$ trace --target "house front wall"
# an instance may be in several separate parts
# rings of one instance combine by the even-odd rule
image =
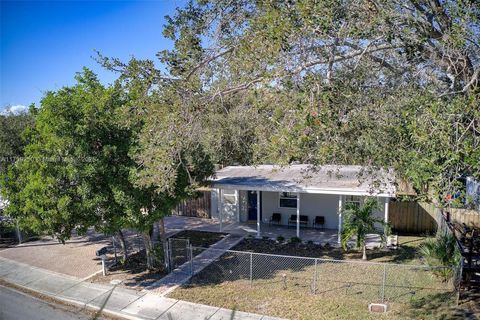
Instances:
[[[322,194],[300,193],[300,214],[309,216],[309,222],[308,226],[311,227],[316,216],[321,216],[325,217],[325,223],[324,227],[328,229],[338,229],[339,218],[338,215],[339,195]],[[290,208],[280,207],[280,203],[279,192],[262,192],[262,218],[263,222],[268,223],[273,213],[280,213],[282,218],[281,224],[288,225],[288,220],[291,215],[296,215],[296,208]],[[239,190],[237,194],[237,201],[234,205],[223,202],[223,211],[222,220],[226,222],[233,222],[237,221],[244,222],[248,220],[248,210],[247,191]],[[212,189],[211,196],[211,218],[219,220],[219,215],[220,193],[218,189]],[[384,198],[378,198],[379,205],[379,209],[374,211],[373,215],[380,219],[384,220]],[[343,197],[343,203],[345,206],[345,197]],[[381,229],[381,224],[376,226]],[[226,191],[231,194],[233,191]],[[364,197],[360,199],[363,201]]]
[[[211,215],[212,219],[219,220],[220,218],[219,214],[219,210],[222,210],[222,221],[227,222],[238,222],[240,218],[240,210],[242,210],[242,200],[243,200],[241,191],[229,190],[224,190],[221,194],[219,189],[211,189]],[[219,198],[222,193],[223,201]],[[232,201],[232,198],[235,198],[235,201]]]
[[[338,203],[339,195],[315,194],[300,193],[300,214],[309,216],[309,227],[311,227],[316,216],[325,216],[325,223],[324,227],[330,229],[338,229]],[[296,215],[296,208],[288,208],[280,207],[279,192],[262,192],[262,205],[264,222],[268,222],[270,219],[273,213],[280,213],[282,217],[281,223],[288,226],[288,220],[291,215]]]

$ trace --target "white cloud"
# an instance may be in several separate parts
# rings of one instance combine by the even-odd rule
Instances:
[[[2,111],[0,113],[3,114],[10,114],[8,113],[18,114],[24,112],[26,112],[28,109],[29,108],[23,105],[13,105],[8,107],[7,107]]]

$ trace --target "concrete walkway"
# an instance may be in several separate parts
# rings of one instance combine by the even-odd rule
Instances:
[[[0,258],[0,278],[13,284],[68,302],[81,306],[104,311],[113,315],[130,319],[146,319],[151,320],[155,319],[190,320],[220,319],[259,320],[276,319],[269,317],[250,313],[238,312],[226,309],[198,304],[167,298],[147,292],[139,292],[110,285],[101,285],[85,282],[77,278],[60,274],[31,266],[4,258]],[[0,301],[0,309],[2,306]]]
[[[225,251],[230,249],[240,242],[245,237],[242,235],[237,235],[231,234],[220,241],[211,246],[207,249],[193,258],[193,263],[187,262],[160,280],[147,287],[144,291],[149,292],[153,292],[158,295],[165,296],[179,286],[187,282],[191,278],[192,274],[197,274],[215,260],[219,258]]]

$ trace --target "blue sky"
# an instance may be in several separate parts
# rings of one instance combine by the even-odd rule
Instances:
[[[75,72],[80,71],[84,65],[94,70],[105,84],[110,83],[115,79],[115,74],[103,70],[92,58],[95,49],[105,55],[127,60],[133,55],[138,58],[146,58],[155,59],[155,54],[162,49],[171,48],[172,43],[162,37],[162,29],[165,14],[173,15],[175,7],[185,2],[178,0],[134,1],[12,1],[0,0],[0,110],[8,106],[38,104],[45,92],[73,84]]]

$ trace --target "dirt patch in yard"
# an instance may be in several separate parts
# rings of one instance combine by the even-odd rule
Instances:
[[[161,266],[153,270],[147,270],[146,263],[146,253],[144,249],[140,251],[130,255],[124,265],[119,262],[110,266],[106,276],[105,276],[100,272],[87,280],[93,283],[109,284],[118,283],[122,283],[119,285],[132,289],[139,290],[139,291],[159,280],[169,273]]]
[[[265,239],[246,238],[231,250],[271,254],[329,259],[344,260],[361,260],[363,254],[358,250],[351,250],[345,251],[341,248],[328,245],[323,245],[311,243],[292,243],[288,241],[281,242],[273,240]],[[416,253],[418,246],[426,240],[426,237],[410,236],[400,236],[398,248],[394,249],[378,248],[367,251],[368,260],[376,262],[399,263],[420,264],[419,257]]]
[[[172,236],[172,238],[183,239],[189,239],[191,245],[195,247],[199,247],[206,248],[225,238],[228,234],[224,233],[208,232],[204,231],[188,230],[184,230]]]

